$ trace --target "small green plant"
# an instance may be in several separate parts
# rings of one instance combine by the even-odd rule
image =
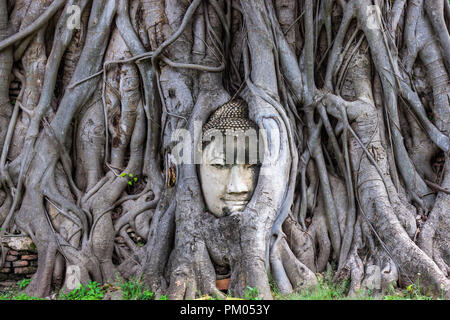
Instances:
[[[281,294],[275,280],[272,275],[272,274],[269,273],[268,276],[269,280],[269,284],[273,295],[276,297],[281,295]]]
[[[168,297],[166,295],[162,295],[159,299],[160,300],[168,300]]]
[[[217,294],[210,295],[205,295],[200,297],[194,300],[220,300],[218,301],[232,299],[232,297],[230,296],[225,296],[223,297],[218,295],[218,294]]]
[[[292,298],[303,300],[337,300],[346,298],[347,289],[348,285],[348,281],[343,281],[337,284],[334,283],[326,279],[319,278],[319,283],[317,287],[311,290],[304,290],[295,295]]]
[[[0,300],[11,300],[11,294],[8,292],[1,292],[0,295]]]
[[[387,293],[383,298],[385,300],[433,300],[433,296],[424,294],[424,289],[420,287],[420,273],[418,273],[416,282],[407,286],[405,290],[395,290],[391,285]]]
[[[288,295],[274,294],[274,298],[282,300],[335,300],[360,299],[366,300],[371,298],[371,297],[361,294],[356,297],[347,297],[349,290],[350,284],[350,280],[344,280],[337,283],[333,280],[334,276],[334,272],[335,266],[332,265],[325,273],[316,275],[318,280],[318,284],[315,288],[309,289],[305,289],[292,293]]]
[[[275,299],[284,300],[366,300],[420,300],[432,300],[433,296],[425,294],[423,288],[420,288],[420,278],[417,279],[416,283],[410,285],[403,290],[396,288],[391,284],[385,295],[378,296],[371,290],[360,290],[349,297],[350,283],[349,279],[336,283],[333,280],[333,271],[330,270],[323,274],[317,274],[318,282],[318,286],[313,289],[303,290],[286,295],[281,294],[272,288],[274,297]],[[421,277],[419,273],[417,277]]]
[[[18,294],[15,290],[10,289],[9,291],[4,293],[0,293],[0,300],[45,300],[35,297],[31,297],[24,293],[22,293]]]
[[[18,282],[17,283],[18,287],[20,287],[18,288],[22,290],[24,289],[30,284],[31,280],[32,279],[24,279]]]
[[[101,287],[97,282],[90,281],[86,286],[82,286],[82,285],[78,288],[66,294],[62,293],[59,295],[59,299],[64,300],[102,300],[104,296],[104,291]]]
[[[11,300],[45,300],[40,298],[35,297],[31,297],[25,294],[26,293],[21,293],[21,294],[11,297],[10,301]]]
[[[120,177],[127,177],[128,179],[128,185],[133,186],[133,184],[137,182],[138,180],[138,178],[133,176],[133,174],[129,173],[129,174],[124,172],[124,173],[121,174]]]
[[[262,300],[262,298],[259,294],[259,292],[258,288],[253,288],[249,286],[248,285],[244,293],[244,298],[247,300]]]
[[[153,300],[154,298],[154,293],[153,293],[147,289],[141,280],[142,279],[132,278],[131,280],[127,282],[120,285],[122,291],[122,295],[123,299],[128,300]]]

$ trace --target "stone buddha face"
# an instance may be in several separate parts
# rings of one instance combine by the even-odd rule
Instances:
[[[247,118],[247,110],[243,101],[228,103],[219,108],[210,118],[209,122],[204,127],[204,137],[202,161],[199,167],[199,173],[202,190],[208,211],[217,217],[223,217],[235,212],[242,212],[251,199],[257,182],[259,171],[259,164],[257,160],[257,152],[255,147],[257,144],[256,125]],[[211,136],[207,137],[209,132],[214,132]]]

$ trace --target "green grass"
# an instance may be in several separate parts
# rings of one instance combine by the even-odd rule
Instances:
[[[416,283],[409,285],[406,289],[400,290],[396,290],[391,286],[387,292],[383,297],[383,300],[434,300],[433,296],[425,292],[426,291],[422,288],[420,286],[419,280],[417,280]],[[444,299],[441,297],[437,299]]]
[[[130,281],[123,283],[119,285],[122,291],[122,296],[124,300],[154,300],[155,296],[150,290],[148,290],[144,284],[141,279],[136,278],[132,278]]]
[[[317,274],[319,285],[315,288],[311,290],[304,290],[286,295],[280,293],[273,279],[269,279],[274,299],[279,300],[426,300],[443,299],[443,297],[434,297],[426,292],[420,285],[420,273],[418,276],[416,282],[403,289],[395,288],[391,286],[384,295],[374,295],[370,292],[361,291],[357,294],[349,297],[348,293],[350,285],[348,280],[337,283],[333,283],[333,272],[329,271],[322,274]],[[68,293],[60,293],[57,297],[58,300],[102,300],[107,292],[111,290],[120,290],[122,295],[122,300],[155,300],[155,294],[148,289],[141,279],[133,278],[126,282],[120,282],[115,285],[107,284],[103,286],[93,281]],[[31,297],[22,292],[30,284],[30,279],[25,279],[15,283],[17,284],[4,292],[0,292],[0,300],[45,300],[34,297]],[[247,287],[244,293],[243,300],[262,300],[258,288]],[[203,296],[200,300],[221,300],[224,298],[219,297]],[[162,295],[158,300],[168,300],[167,295]],[[238,299],[227,294],[226,299],[231,300]]]
[[[148,300],[153,298],[153,293],[152,293],[144,288],[141,282],[133,279],[132,281],[122,283],[117,287],[112,286],[107,284],[107,285],[102,286],[96,282],[91,281],[86,285],[81,285],[76,289],[67,293],[60,292],[57,297],[58,300],[102,300],[109,289],[122,289],[123,297],[124,300]],[[25,294],[20,292],[18,289],[22,290],[26,288],[30,282],[29,279],[25,279],[16,283],[16,288],[10,288],[6,293],[0,294],[0,300],[36,300],[37,298],[30,297]]]
[[[24,289],[30,284],[31,280],[32,279],[24,279],[18,282],[17,283],[18,287],[23,290]]]
[[[68,293],[60,293],[58,297],[59,300],[102,300],[104,296],[105,292],[103,288],[95,281],[90,281],[87,285],[83,286],[82,285],[78,288]]]
[[[94,282],[91,282],[85,286],[81,286],[78,288],[66,294],[64,293],[60,293],[57,298],[60,300],[101,300],[104,295],[104,291],[98,283]],[[35,297],[30,297],[22,291],[31,283],[31,279],[24,279],[17,282],[15,286],[10,287],[6,292],[0,293],[0,300],[46,300]]]
[[[334,283],[332,279],[333,279],[333,272],[327,272],[323,274],[317,274],[319,284],[316,288],[309,290],[304,290],[292,293],[288,295],[284,295],[279,292],[274,281],[272,280],[270,281],[274,299],[279,300],[344,300],[348,299],[347,294],[349,290],[349,281],[346,280],[339,283]]]
[[[115,291],[120,289],[123,300],[155,300],[155,294],[148,289],[143,282],[142,279],[133,278],[126,282],[120,282],[115,285],[107,284],[103,286],[91,281],[88,285],[80,287],[66,294],[62,293],[58,296],[58,300],[102,300],[107,292],[111,290]],[[158,300],[168,300],[167,296],[163,295]]]
[[[46,300],[35,297],[31,297],[25,294],[26,293],[14,294],[7,293],[5,294],[0,294],[0,300]]]
[[[260,295],[258,288],[253,288],[249,286],[248,285],[246,289],[244,292],[244,299],[249,300],[262,300],[262,298]]]
[[[317,288],[310,290],[304,290],[299,292],[295,292],[288,295],[284,295],[280,294],[276,287],[272,285],[273,294],[275,299],[280,300],[434,300],[435,298],[420,287],[420,273],[416,282],[403,289],[399,289],[392,286],[388,289],[386,293],[382,295],[375,295],[368,291],[359,291],[356,295],[350,296],[348,295],[350,284],[348,280],[345,280],[339,283],[333,283],[333,272],[326,272],[326,273],[318,275],[319,284]]]
[[[319,280],[319,284],[317,288],[310,290],[305,290],[297,292],[292,293],[288,295],[283,295],[277,292],[274,292],[274,298],[278,300],[343,300],[347,299],[346,292],[347,282],[343,282],[338,284],[328,283],[322,280]]]
[[[0,300],[45,300],[36,297],[32,297],[20,291],[23,290],[28,286],[31,281],[31,279],[24,279],[22,280],[17,282],[15,286],[12,286],[8,288],[5,292],[0,292]]]

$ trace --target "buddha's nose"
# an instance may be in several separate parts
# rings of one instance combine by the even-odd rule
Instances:
[[[245,193],[249,192],[249,189],[242,176],[239,169],[239,166],[232,166],[227,187],[227,193]]]

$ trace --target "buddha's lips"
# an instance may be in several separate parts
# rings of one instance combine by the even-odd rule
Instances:
[[[241,203],[248,203],[250,200],[251,199],[247,196],[249,195],[234,196],[230,195],[225,195],[225,196],[221,198],[221,200],[226,202]]]
[[[223,195],[220,200],[227,201],[240,201],[245,202],[243,201],[249,202],[251,198],[251,195],[247,192],[243,192],[239,194],[234,194],[230,193],[226,194]]]
[[[229,203],[238,204],[246,204],[250,201],[246,200],[240,200],[224,199],[223,201],[228,203],[229,201]]]
[[[240,207],[244,207],[248,204],[249,200],[233,199],[222,199],[226,204],[227,206],[231,207],[235,207],[235,209],[240,210]],[[239,208],[236,208],[237,207]]]

